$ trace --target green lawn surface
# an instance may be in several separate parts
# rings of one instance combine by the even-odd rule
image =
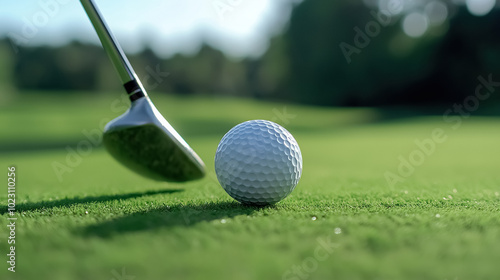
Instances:
[[[455,129],[440,116],[419,116],[399,118],[384,111],[367,108],[351,109],[321,108],[227,98],[223,99],[199,96],[184,98],[152,93],[153,102],[207,164],[208,174],[204,180],[181,184],[150,181],[130,172],[112,159],[100,145],[86,145],[81,143],[92,143],[103,123],[119,115],[129,105],[120,98],[120,93],[45,94],[25,93],[0,104],[0,166],[4,169],[2,179],[0,229],[0,279],[127,279],[434,279],[500,279],[500,180],[499,117],[473,117],[462,120],[461,126]],[[242,206],[227,195],[217,182],[213,166],[215,150],[224,133],[236,124],[251,119],[268,119],[281,124],[293,134],[301,147],[304,163],[302,179],[293,193],[286,199],[273,206],[258,208]],[[397,176],[402,157],[407,160],[418,147],[414,142],[429,139],[435,129],[442,129],[446,138],[443,143],[434,143],[435,147],[409,175],[392,186],[385,178],[388,171]],[[7,255],[8,251],[7,168],[16,165],[16,273],[8,272]],[[55,172],[54,166],[67,166],[66,173]]]

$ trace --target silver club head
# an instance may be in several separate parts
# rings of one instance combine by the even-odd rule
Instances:
[[[110,154],[117,160],[130,169],[146,177],[157,180],[180,182],[198,179],[203,177],[205,173],[204,163],[159,112],[148,97],[136,100],[132,103],[131,107],[126,113],[107,124],[104,131],[103,140],[104,145]]]

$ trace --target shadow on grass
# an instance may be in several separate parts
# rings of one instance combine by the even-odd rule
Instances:
[[[87,227],[77,233],[89,236],[110,237],[114,235],[119,234],[157,229],[158,228],[181,227],[188,227],[193,226],[201,222],[207,222],[231,218],[241,215],[249,215],[263,207],[246,206],[236,202],[218,202],[216,203],[209,203],[196,205],[192,204],[183,205],[179,204],[136,213]]]
[[[124,194],[110,195],[69,198],[51,201],[44,201],[32,203],[22,203],[16,204],[16,211],[33,211],[52,208],[57,207],[70,207],[74,205],[81,204],[97,202],[104,202],[116,200],[121,200],[141,197],[160,194],[168,194],[185,191],[181,189],[170,189],[168,190],[149,191],[143,192],[139,192]],[[8,212],[7,207],[2,207],[0,214],[4,214]]]

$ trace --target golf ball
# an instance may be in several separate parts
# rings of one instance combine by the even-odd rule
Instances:
[[[244,204],[257,205],[266,205],[275,203],[287,197],[295,188],[301,176],[302,170],[302,155],[296,140],[288,131],[278,124],[264,120],[252,120],[237,125],[224,135],[218,146],[215,157],[215,169],[218,180],[226,192],[234,199]]]

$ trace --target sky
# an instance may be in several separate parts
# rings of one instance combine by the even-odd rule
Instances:
[[[147,0],[143,1],[131,0],[94,0],[111,29],[126,52],[139,52],[147,43],[159,56],[168,57],[176,53],[192,54],[197,52],[204,42],[222,50],[229,56],[238,57],[256,57],[264,53],[268,46],[270,38],[284,30],[289,19],[292,4],[300,1],[294,0]],[[73,40],[99,44],[98,38],[79,1],[73,0],[0,0],[0,37],[7,36],[20,45],[61,45]]]

